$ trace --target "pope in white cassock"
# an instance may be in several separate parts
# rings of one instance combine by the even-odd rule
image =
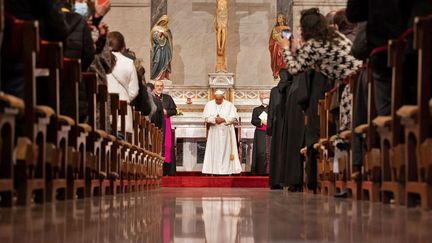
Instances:
[[[242,169],[238,154],[237,144],[234,125],[238,120],[237,110],[231,102],[224,100],[224,92],[219,90],[215,92],[215,99],[207,103],[204,110],[204,118],[209,127],[207,142],[206,147],[202,173],[207,174],[222,174],[224,175],[241,173]]]

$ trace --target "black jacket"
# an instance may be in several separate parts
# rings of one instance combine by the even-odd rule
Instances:
[[[159,99],[152,95],[153,100],[157,108],[155,113],[151,116],[151,122],[155,124],[159,129],[163,130],[163,122],[164,118],[163,109],[163,105],[161,101]]]
[[[67,36],[69,29],[64,16],[60,11],[57,1],[49,0],[4,0],[4,11],[18,18],[25,20],[38,20],[39,24],[39,32],[41,39],[51,41],[63,41]],[[1,70],[1,90],[6,93],[25,99],[25,82],[23,74],[24,72],[24,66],[20,56],[8,57],[4,55],[5,51],[6,45],[2,45]],[[4,34],[6,40],[9,34],[9,28],[6,24]],[[40,94],[38,90],[38,96],[47,96],[44,89]]]
[[[60,6],[56,0],[5,0],[4,3],[5,11],[10,14],[20,19],[27,20],[38,20],[40,29],[40,35],[42,39],[50,41],[63,41],[66,36],[67,36],[69,29],[64,17],[60,10]]]
[[[71,58],[77,58],[81,59],[82,70],[85,72],[93,61],[95,53],[91,32],[84,18],[80,15],[76,13],[72,12],[66,12],[65,15],[66,20],[70,28],[68,35],[64,42],[64,56]]]
[[[251,124],[255,126],[256,127],[261,128],[262,126],[261,122],[262,122],[260,118],[259,117],[262,113],[264,111],[268,112],[268,107],[265,107],[262,105],[259,106],[254,108],[252,114]]]
[[[387,45],[389,39],[397,38],[406,29],[411,7],[409,3],[407,3],[412,1],[400,0],[348,0],[347,5],[346,14],[349,21],[355,23],[367,21],[366,33],[368,50],[369,53],[375,48],[382,46]],[[383,52],[374,56],[370,61],[372,66],[376,69],[382,70],[387,68],[387,53]]]

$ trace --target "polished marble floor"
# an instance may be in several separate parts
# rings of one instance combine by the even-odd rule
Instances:
[[[87,242],[183,242],[187,243],[202,242],[215,243],[245,242],[420,242],[432,242],[432,212],[419,209],[409,209],[402,207],[327,197],[308,194],[292,193],[262,189],[224,188],[163,188],[155,191],[72,201],[61,202],[26,208],[0,209],[0,242],[39,242],[43,243],[68,242],[76,243]]]

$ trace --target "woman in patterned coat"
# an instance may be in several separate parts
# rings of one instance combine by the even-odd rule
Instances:
[[[302,11],[300,21],[302,42],[305,44],[298,46],[296,39],[286,40],[288,39],[280,39],[279,42],[282,48],[282,53],[289,73],[292,75],[311,69],[316,69],[326,76],[335,81],[341,81],[357,70],[361,66],[362,62],[350,55],[351,45],[351,41],[341,34],[329,27],[325,17],[321,14],[317,8],[313,8]]]

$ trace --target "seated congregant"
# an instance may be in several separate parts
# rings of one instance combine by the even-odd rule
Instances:
[[[129,103],[138,95],[139,87],[137,75],[133,60],[130,59],[121,54],[121,51],[125,49],[126,45],[123,35],[119,32],[110,32],[108,35],[108,45],[115,61],[115,65],[114,65],[111,73],[107,75],[108,92],[113,93],[118,93],[120,100],[125,100],[128,104],[128,108],[127,110],[125,132],[133,133],[133,118],[132,109]],[[123,138],[127,135],[118,133],[120,138]],[[118,124],[118,130],[122,129],[121,128],[121,123]]]

